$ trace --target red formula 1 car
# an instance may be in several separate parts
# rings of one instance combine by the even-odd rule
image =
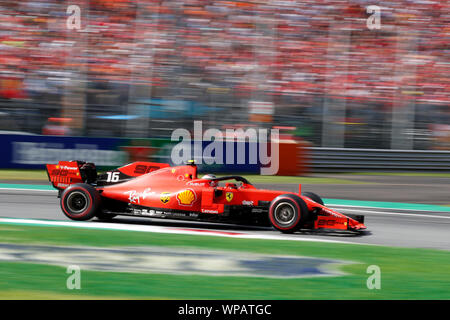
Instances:
[[[59,190],[60,204],[64,214],[72,220],[88,220],[94,217],[101,219],[110,219],[117,215],[126,215],[156,218],[164,218],[272,226],[283,233],[291,233],[301,229],[331,229],[357,231],[366,229],[363,216],[341,214],[324,206],[321,198],[314,193],[301,193],[301,185],[298,193],[259,189],[241,176],[233,176],[217,177],[213,175],[206,175],[201,178],[197,178],[197,166],[193,163],[183,166],[171,167],[167,164],[148,162],[135,162],[102,174],[98,174],[94,164],[81,161],[61,161],[56,165],[51,163],[46,166],[49,178],[54,187]]]

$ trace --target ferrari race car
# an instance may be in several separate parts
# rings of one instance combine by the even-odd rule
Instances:
[[[46,164],[49,179],[55,188],[59,190],[58,196],[63,213],[69,218],[75,220],[88,220],[95,217],[102,220],[107,220],[119,215],[204,221],[240,224],[271,226],[284,233],[291,233],[301,229],[329,229],[353,231],[361,231],[366,229],[363,216],[355,215],[344,215],[326,207],[319,196],[309,192],[301,193],[301,184],[298,193],[281,191],[258,189],[242,176],[228,176],[218,177],[208,174],[200,178],[197,177],[197,167],[194,162],[181,166],[172,167],[168,164],[148,162],[135,162],[98,175],[95,164],[81,161],[61,161],[57,164]]]

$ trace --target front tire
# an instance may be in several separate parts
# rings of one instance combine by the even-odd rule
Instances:
[[[321,197],[318,195],[312,192],[305,192],[301,195],[307,197],[316,202],[322,205],[324,205],[324,203]]]
[[[60,206],[63,212],[67,217],[73,220],[81,221],[88,220],[92,218],[96,215],[99,210],[100,206],[100,196],[97,190],[93,186],[86,184],[80,183],[72,185],[65,189],[61,196]]]
[[[287,194],[276,197],[272,202],[269,209],[269,219],[273,227],[278,230],[284,233],[292,233],[296,231],[301,227],[304,222],[308,220],[309,211],[306,204],[299,196],[292,194]]]

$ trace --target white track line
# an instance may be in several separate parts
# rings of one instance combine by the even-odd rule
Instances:
[[[373,207],[365,205],[359,205],[361,206],[355,205],[347,205],[339,204],[327,203],[326,205],[330,207],[337,208],[372,208],[390,210],[412,211],[423,212],[432,212],[432,210],[416,209],[410,209],[408,208],[404,209],[393,207]],[[445,213],[450,214],[450,212],[448,211],[440,211],[436,210],[436,212]],[[350,201],[352,200],[347,200]]]
[[[300,237],[287,237],[280,235],[251,234],[239,232],[229,232],[231,233],[209,230],[205,233],[203,229],[194,230],[196,229],[182,228],[182,229],[171,227],[154,226],[144,225],[127,225],[112,223],[86,222],[62,221],[52,221],[33,219],[22,219],[0,218],[0,223],[9,224],[20,224],[46,226],[75,227],[79,228],[113,230],[147,232],[173,234],[194,235],[215,236],[232,238],[249,239],[277,240],[300,241],[334,243],[345,244],[357,244],[368,245],[364,243],[357,243],[334,240],[312,238]]]
[[[343,212],[347,211],[351,212],[368,213],[372,214],[391,215],[411,216],[413,217],[434,218],[450,219],[450,215],[448,216],[440,216],[436,215],[420,214],[407,213],[399,212],[387,212],[381,211],[367,210],[353,209],[343,208],[342,210]],[[332,206],[331,206],[331,208],[336,208]],[[369,207],[364,207],[367,208]]]
[[[57,193],[57,192],[56,188],[55,190],[35,189],[21,188],[0,188],[0,190],[13,191],[29,191],[44,192]]]

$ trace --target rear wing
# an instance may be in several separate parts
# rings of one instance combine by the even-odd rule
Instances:
[[[59,161],[58,164],[47,164],[46,169],[49,180],[52,184],[54,188],[62,190],[68,187],[72,184],[85,182],[86,178],[86,174],[82,175],[80,167],[86,163],[79,161]],[[95,171],[95,165],[94,168]]]
[[[49,180],[55,189],[63,190],[72,184],[79,183],[85,183],[94,184],[101,186],[124,182],[137,177],[163,168],[170,167],[170,165],[165,163],[145,162],[134,162],[99,175],[97,173],[96,164],[77,160],[72,161],[59,161],[58,164],[47,164],[46,168]]]

